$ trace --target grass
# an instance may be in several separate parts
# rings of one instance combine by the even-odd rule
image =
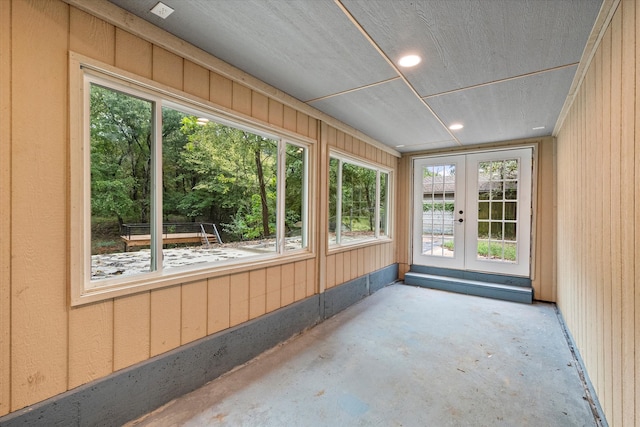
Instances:
[[[478,244],[478,250],[477,252],[480,257],[503,259],[502,248],[502,243],[492,242],[489,246],[489,242],[481,241]],[[504,260],[511,261],[516,261],[516,244],[512,243],[504,243]],[[453,250],[454,246],[453,241],[448,241],[443,244],[444,247],[449,250]]]

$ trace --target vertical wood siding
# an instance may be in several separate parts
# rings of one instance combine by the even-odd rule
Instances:
[[[11,179],[11,83],[11,54],[12,50],[11,41],[11,2],[0,2],[0,49],[3,53],[0,57],[0,379],[0,416],[10,411],[11,370],[10,355],[11,330],[10,326],[11,318],[10,306],[11,302]]]
[[[636,267],[640,246],[640,150],[636,141],[640,123],[636,108],[638,96],[636,88],[640,78],[636,70],[640,45],[640,9],[634,1],[622,0],[598,47],[557,138],[557,208],[558,212],[557,271],[558,304],[581,353],[608,421],[611,426],[640,426],[640,393],[638,375],[640,371],[640,288],[636,285],[640,276],[640,268]]]
[[[395,262],[395,243],[378,244],[342,252],[326,258],[326,182],[328,166],[328,145],[339,146],[349,153],[397,170],[397,157],[335,129],[328,130],[322,141],[319,120],[95,17],[59,1],[19,0],[0,2],[0,113],[0,379],[0,416],[38,402],[203,337],[268,313],[321,291]],[[272,125],[318,141],[313,150],[317,161],[311,166],[314,192],[321,197],[314,204],[316,220],[312,231],[315,257],[247,271],[159,289],[72,308],[68,296],[69,268],[69,152],[68,117],[69,81],[68,54],[70,50],[158,82]]]

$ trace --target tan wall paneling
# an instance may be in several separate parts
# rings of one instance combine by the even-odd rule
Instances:
[[[348,252],[350,255],[350,270],[349,281],[358,277],[358,269],[359,263],[358,259],[359,257],[359,253],[357,249],[355,249]],[[345,258],[345,262],[346,260],[348,258]]]
[[[268,119],[269,123],[278,126],[283,127],[284,121],[284,105],[276,100],[269,99],[269,117]]]
[[[316,141],[320,140],[319,139],[318,130],[319,132],[319,121],[313,117],[309,117],[308,126],[309,124],[308,133],[308,137]]]
[[[620,247],[621,235],[620,208],[621,204],[620,147],[621,106],[622,44],[622,16],[619,10],[614,17],[611,24],[612,32],[611,71],[611,138],[610,142],[611,150],[611,200],[610,204],[611,214],[610,230],[611,246],[610,262],[612,269],[612,351],[613,373],[613,398],[612,425],[622,425],[622,337],[621,298],[622,292],[620,284],[621,276],[621,259],[622,255]],[[583,300],[575,309],[582,320],[588,314]],[[583,125],[589,120],[582,109],[576,114],[581,114],[575,119]],[[582,347],[586,347],[588,337],[581,336]],[[584,275],[584,271],[581,269],[576,273],[577,279]],[[579,138],[578,144],[584,144],[583,138]]]
[[[345,256],[345,252],[341,252],[334,255],[335,259],[335,279],[332,286],[336,286],[336,285],[344,283],[344,282],[348,281],[349,274],[345,275],[345,261],[344,263]]]
[[[352,269],[352,255],[351,257],[352,252],[342,252],[342,263],[343,267],[342,271],[343,273],[342,278],[342,282],[336,282],[339,284],[349,281],[352,277],[351,273]]]
[[[230,279],[230,302],[229,306],[230,322],[230,326],[234,326],[249,320],[249,273],[246,272],[232,275]]]
[[[283,112],[284,114],[283,118],[284,120],[283,127],[288,130],[295,132],[297,129],[297,111],[292,108],[286,105],[285,104]]]
[[[184,64],[184,84],[183,82],[184,91],[205,100],[209,98],[210,89],[209,88],[210,80],[209,71],[203,67],[185,59]]]
[[[115,27],[101,20],[75,8],[70,8],[69,48],[73,51],[81,54],[86,55],[111,65],[114,63],[115,55]]]
[[[251,90],[247,87],[233,81],[232,90],[232,108],[236,111],[240,112],[246,115],[251,115],[251,109],[252,105],[251,100]]]
[[[181,343],[182,294],[180,285],[171,287],[159,289],[151,291],[150,300],[150,355],[152,357],[178,347]]]
[[[341,131],[337,131],[336,134],[336,139],[335,144],[336,148],[343,150],[345,149],[345,133]]]
[[[207,315],[208,291],[207,280],[202,280],[198,282],[182,285],[181,290],[182,313],[181,332],[181,344],[185,344],[194,341],[207,335]]]
[[[208,333],[212,334],[230,327],[230,276],[224,276],[208,279]]]
[[[150,79],[152,75],[152,65],[153,51],[152,44],[141,39],[121,29],[116,28],[115,66],[122,69]]]
[[[266,273],[266,311],[269,312],[276,310],[281,307],[281,266],[274,266],[267,268]]]
[[[603,78],[602,55],[600,49],[593,58],[593,72],[595,77],[594,100],[594,114],[596,118],[594,122],[595,130],[595,139],[598,141],[603,141],[603,99],[602,82]],[[596,364],[597,372],[591,374],[596,377],[596,382],[602,386],[604,383],[604,333],[603,322],[596,321],[597,336],[596,343],[597,360]],[[597,314],[595,319],[602,318],[604,314],[604,283],[605,285],[603,263],[595,263],[596,274],[595,275],[596,293],[595,297]],[[605,193],[604,191],[600,191],[595,194],[595,218],[603,218],[604,212],[603,198]],[[605,187],[602,186],[604,170],[604,167],[597,167],[593,172],[594,186],[601,189]],[[603,221],[597,220],[594,225],[594,234],[596,238],[603,235]],[[602,260],[603,254],[602,250],[604,245],[594,245],[594,251],[593,256]],[[603,151],[609,151],[604,149],[603,144],[597,144],[595,153],[597,159],[603,160]]]
[[[309,136],[309,116],[305,114],[300,112],[296,112],[296,132],[300,134],[305,136]]]
[[[375,270],[375,262],[374,256],[376,248],[380,246],[378,245],[374,246],[369,246],[363,249],[363,271],[369,273]]]
[[[184,64],[184,59],[164,49],[154,45],[153,48],[153,80],[172,87],[179,90],[183,90]]]
[[[249,279],[250,286],[249,291],[249,317],[252,319],[265,314],[266,310],[266,269],[258,269],[250,272]]]
[[[69,319],[69,375],[68,388],[70,389],[113,373],[113,301],[106,301],[94,304],[76,307],[70,310]]]
[[[336,285],[336,271],[337,273],[336,259],[338,254],[334,254],[326,257],[326,289],[330,289]]]
[[[269,99],[265,96],[256,92],[252,92],[252,115],[253,117],[266,123],[269,121]]]
[[[114,301],[114,370],[118,370],[148,359],[150,354],[150,293],[147,292],[127,297],[119,298]]]
[[[608,143],[611,132],[611,121],[609,120],[611,108],[611,29],[605,33],[598,51],[602,57],[601,76],[603,97],[602,106],[602,144],[597,144],[602,147],[601,154],[602,179],[601,183],[602,193],[602,232],[605,237],[602,241],[601,255],[603,260],[610,259],[612,239],[607,238],[611,221],[611,194],[610,190],[611,172],[611,151]],[[602,265],[603,297],[603,319],[602,323],[603,327],[603,346],[604,350],[603,359],[604,366],[599,371],[603,372],[604,382],[600,383],[602,391],[601,404],[607,409],[613,407],[613,396],[612,387],[613,373],[612,354],[611,350],[612,346],[612,305],[611,264],[603,261]]]
[[[317,286],[316,261],[313,259],[307,259],[306,262],[306,271],[307,275],[306,278],[306,296],[308,297],[313,295],[317,293],[316,288],[317,290]]]
[[[323,137],[326,142],[327,146],[337,147],[337,133],[336,129],[330,126],[325,125],[324,127],[323,125]]]
[[[210,90],[209,99],[210,101],[226,108],[231,108],[233,101],[233,81],[214,72],[210,72]]]
[[[535,291],[535,299],[549,301],[555,301],[556,297],[555,274],[555,239],[555,201],[554,156],[554,142],[551,138],[540,143],[538,147],[538,182],[536,214],[537,224],[536,229],[535,278],[532,284]]]
[[[629,183],[635,182],[635,134],[636,110],[635,106],[636,90],[636,73],[633,72],[636,66],[636,1],[627,0],[622,3],[623,12],[622,35],[622,63],[621,148],[621,166],[620,170],[621,182],[621,203],[620,207],[621,225],[621,238],[620,242],[621,258],[622,308],[621,314],[622,318],[622,402],[623,424],[628,426],[635,425],[635,379],[635,357],[635,265],[637,260],[635,250],[635,216],[634,212],[635,202],[634,196],[640,190]],[[638,393],[640,400],[640,389]]]
[[[295,271],[293,262],[288,264],[282,265],[281,270],[282,274],[281,279],[282,279],[281,286],[281,306],[283,307],[288,305],[294,302],[294,287],[295,281],[294,277]]]
[[[4,379],[0,384],[0,417],[10,411],[11,344],[11,264],[11,166],[11,50],[11,2],[3,1],[0,5],[0,49],[3,53],[0,57],[0,378]]]
[[[363,276],[365,273],[365,258],[364,260],[365,252],[365,248],[359,248],[357,251],[358,258],[357,271],[357,277]]]
[[[636,63],[640,61],[640,7],[636,2],[635,7],[635,44],[636,76],[635,83],[636,87],[635,124],[635,131],[634,174],[634,210],[635,235],[634,237],[635,245],[634,252],[636,261],[640,255],[640,214],[640,195],[637,193],[640,188],[640,150],[636,141],[640,138],[640,114],[638,114],[638,88],[640,88],[640,66]],[[635,319],[634,323],[635,337],[634,341],[636,346],[635,353],[635,392],[640,395],[640,286],[640,270],[636,262],[635,275],[633,281],[635,288],[634,302],[635,306]],[[635,426],[640,425],[640,396],[635,396]]]
[[[411,197],[410,190],[412,185],[411,180],[411,158],[408,156],[402,156],[399,161],[396,183],[396,207],[395,236],[398,254],[399,272],[400,279],[404,279],[404,274],[409,270],[410,257],[409,250],[410,216]]]
[[[304,299],[306,296],[306,282],[307,278],[306,265],[306,261],[299,261],[294,264],[294,300],[297,301]]]
[[[346,152],[352,152],[353,148],[353,145],[354,137],[350,135],[345,135],[344,144],[344,148]]]
[[[69,6],[60,2],[33,1],[12,1],[11,46],[12,83],[11,142],[11,354],[11,410],[15,410],[66,390],[68,382],[68,316],[66,287],[67,279],[67,239],[66,214],[68,135],[67,51],[69,40]],[[24,238],[33,234],[34,226],[46,219],[48,226],[38,228],[38,239]],[[47,66],[36,66],[33,58],[37,59]],[[34,116],[39,124],[34,127]]]
[[[113,371],[113,301],[109,300],[69,310],[69,373],[68,388],[73,388],[109,374]],[[75,8],[70,8],[69,48],[73,51],[86,55],[91,55],[95,58],[109,64],[113,64],[115,60],[115,28],[105,22]]]
[[[622,0],[599,44],[558,135],[557,146],[558,182],[558,241],[558,262],[557,281],[559,306],[575,339],[610,426],[640,426],[640,389],[638,385],[640,332],[638,316],[640,308],[640,290],[638,286],[638,227],[640,191],[640,154],[636,142],[640,121],[637,115],[638,49],[640,13],[635,2]]]

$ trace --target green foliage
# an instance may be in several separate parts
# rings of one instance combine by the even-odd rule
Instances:
[[[376,189],[376,171],[348,163],[343,163],[342,168],[342,217],[343,223],[348,224],[352,231],[373,231],[375,228],[375,205],[376,197],[375,193]],[[362,225],[363,218],[366,222],[366,226]]]
[[[423,202],[423,212],[440,211],[454,212],[454,202]]]
[[[479,241],[477,248],[477,253],[480,257],[489,258],[495,258],[502,259],[503,255],[502,250],[503,246],[501,242],[493,242]],[[504,259],[508,261],[516,261],[516,245],[512,243],[504,243]],[[454,247],[454,241],[448,241],[442,244],[447,249],[453,251]]]
[[[92,214],[100,216],[116,216],[119,222],[130,219],[144,222],[148,220],[150,205],[150,193],[151,103],[108,89],[92,84],[90,113],[91,117],[90,135],[91,139],[91,176]]]
[[[187,220],[217,223],[235,239],[251,239],[274,236],[276,227],[278,142],[250,132],[213,122],[201,123],[197,117],[169,108],[162,108],[162,210],[164,219]],[[91,170],[92,216],[115,219],[119,222],[149,222],[152,207],[153,139],[152,103],[108,88],[91,85]],[[286,173],[285,216],[288,229],[299,227],[303,214],[302,206],[306,155],[303,148],[287,143],[286,150]]]

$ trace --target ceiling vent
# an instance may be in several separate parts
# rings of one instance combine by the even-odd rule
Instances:
[[[171,14],[174,12],[174,9],[168,6],[161,2],[158,2],[150,11],[154,14],[158,16],[163,19],[165,19]]]

